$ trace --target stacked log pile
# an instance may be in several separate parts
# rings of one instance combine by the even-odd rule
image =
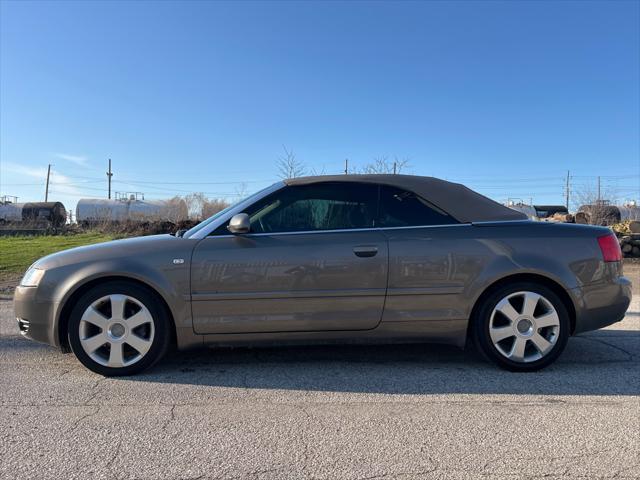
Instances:
[[[575,223],[576,221],[575,216],[569,213],[556,213],[544,220],[548,221],[564,223]]]
[[[616,234],[620,243],[621,249],[625,257],[640,257],[640,221],[626,221],[613,225],[612,228]]]
[[[577,212],[575,215],[575,223],[582,224],[589,224],[590,220],[590,219],[589,215],[585,212]]]
[[[634,235],[619,237],[621,247],[624,257],[640,257],[640,234],[634,234]]]

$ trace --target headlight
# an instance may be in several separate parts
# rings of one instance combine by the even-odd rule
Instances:
[[[21,286],[33,287],[37,287],[44,274],[44,270],[32,267],[27,270],[20,283]]]

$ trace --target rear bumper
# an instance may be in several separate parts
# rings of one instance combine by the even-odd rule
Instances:
[[[25,337],[35,341],[48,344],[53,346],[60,347],[55,319],[55,314],[58,305],[54,302],[40,300],[37,296],[37,288],[18,286],[15,291],[14,298],[14,308],[21,334]]]
[[[605,284],[599,283],[576,288],[572,292],[576,301],[576,322],[574,334],[595,330],[611,325],[623,319],[631,301],[632,293],[632,283],[625,277],[621,276]]]

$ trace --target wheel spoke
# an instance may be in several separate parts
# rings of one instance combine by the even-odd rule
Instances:
[[[126,338],[126,343],[143,355],[148,351],[151,346],[152,342],[151,340],[147,340],[140,337],[132,333]]]
[[[499,302],[496,306],[496,310],[500,311],[504,315],[513,323],[519,316],[517,312],[513,307],[509,301],[509,300],[505,298]]]
[[[524,357],[527,340],[520,337],[516,337],[514,344],[510,353],[509,354],[509,358],[516,361],[523,361]]]
[[[152,318],[150,314],[146,308],[144,308],[132,316],[127,319],[126,320],[127,325],[132,329],[144,324],[152,322]]]
[[[500,327],[496,328],[492,327],[490,330],[490,335],[493,342],[497,343],[507,338],[514,336],[515,334],[512,326],[508,326],[504,327]]]
[[[86,352],[90,354],[94,352],[108,341],[106,335],[102,332],[87,339],[81,339],[81,342]]]
[[[81,319],[81,321],[87,322],[92,324],[100,328],[104,331],[106,327],[108,320],[106,317],[96,310],[93,306],[89,306],[84,313]]]
[[[123,295],[118,294],[114,294],[109,297],[110,298],[111,306],[112,319],[124,319],[124,310],[125,304],[127,297]]]
[[[536,332],[531,338],[531,340],[540,353],[543,355],[551,348],[552,344],[548,341],[542,336]]]
[[[108,363],[108,367],[122,367],[124,364],[123,347],[123,343],[111,343],[110,353]]]
[[[526,292],[524,295],[524,300],[522,310],[522,314],[531,317],[533,317],[536,307],[541,296],[532,292]]]
[[[552,326],[558,326],[560,322],[559,321],[559,317],[555,311],[552,311],[539,317],[535,318],[535,323],[538,328],[542,328]]]

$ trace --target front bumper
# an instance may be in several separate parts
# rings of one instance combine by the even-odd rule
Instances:
[[[576,322],[574,334],[595,330],[611,325],[623,319],[631,301],[632,295],[632,285],[630,280],[622,275],[609,282],[605,283],[597,283],[580,287],[573,290],[576,308]]]
[[[55,317],[58,307],[57,303],[50,301],[44,301],[38,298],[37,293],[37,287],[29,287],[19,286],[15,288],[14,299],[14,308],[17,319],[20,332],[23,336],[38,342],[45,343],[53,346],[60,347],[60,345]]]

